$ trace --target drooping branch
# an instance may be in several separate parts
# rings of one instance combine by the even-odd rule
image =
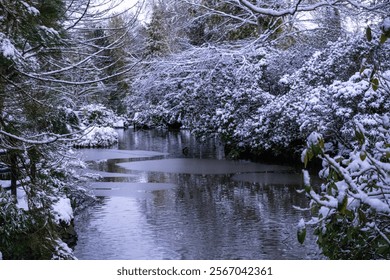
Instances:
[[[41,81],[43,82],[47,82],[60,84],[69,85],[81,86],[95,84],[97,83],[106,81],[122,75],[127,73],[134,69],[134,68],[141,60],[132,65],[131,67],[124,70],[105,77],[92,80],[84,81],[80,82],[76,82],[63,79],[48,78],[44,78],[39,75],[36,75],[28,73],[21,71],[19,71],[19,73],[29,78]]]
[[[249,9],[254,13],[268,16],[279,17],[296,14],[298,12],[306,12],[313,11],[321,7],[328,6],[335,6],[345,1],[338,0],[330,1],[322,1],[315,4],[307,5],[302,5],[302,0],[298,0],[294,5],[289,8],[280,10],[267,8],[263,8],[253,4],[246,0],[238,0],[240,4]]]
[[[361,2],[363,1],[347,0],[334,0],[332,1],[326,0],[313,4],[302,4],[303,0],[298,0],[295,4],[288,8],[277,10],[279,9],[264,8],[259,6],[252,3],[247,0],[237,0],[239,4],[247,8],[253,12],[257,14],[275,17],[281,17],[289,15],[293,15],[300,12],[308,12],[316,10],[322,7],[327,7],[346,6],[352,8],[352,7],[359,10],[373,11],[386,14],[386,9],[389,9],[390,3],[386,1],[375,5],[366,5]]]

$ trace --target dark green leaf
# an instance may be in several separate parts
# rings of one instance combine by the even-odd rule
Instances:
[[[298,230],[297,235],[298,240],[300,244],[303,244],[305,240],[306,234],[306,228],[302,228]]]
[[[359,219],[362,224],[366,224],[367,223],[367,219],[365,214],[359,207],[358,212]]]
[[[306,169],[308,162],[308,150],[306,150],[304,158],[304,166]]]
[[[383,44],[386,42],[389,37],[385,34],[382,34],[380,38],[380,43]]]
[[[368,26],[366,29],[366,36],[368,41],[371,42],[372,40],[372,35],[371,28]]]
[[[320,144],[312,146],[313,155],[316,156],[320,155],[321,153],[322,155],[322,150],[320,146],[318,145]]]
[[[324,139],[322,138],[321,138],[319,140],[319,146],[323,151],[325,147]]]
[[[363,145],[365,142],[365,137],[363,133],[359,130],[355,130],[355,137],[358,141],[360,145]]]
[[[346,212],[347,207],[348,203],[348,199],[347,195],[345,195],[341,204],[339,202],[338,209],[341,214],[345,214]]]
[[[308,155],[308,159],[309,161],[313,159],[314,155],[312,149],[308,149],[308,153],[307,151]]]
[[[378,89],[379,85],[379,80],[376,78],[375,78],[371,80],[373,90],[376,91]]]

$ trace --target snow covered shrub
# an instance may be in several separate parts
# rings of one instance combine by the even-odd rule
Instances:
[[[19,186],[15,196],[0,188],[0,249],[4,259],[75,259],[70,247],[74,246],[77,238],[73,223],[73,212],[80,201],[87,198],[87,194],[79,189],[80,178],[73,169],[79,165],[79,161],[72,158],[68,148],[58,143],[50,145],[29,147],[27,151],[16,154],[17,166],[24,166],[18,170],[17,176]]]
[[[109,147],[113,145],[118,142],[118,133],[113,128],[109,127],[94,127],[86,129],[85,134],[82,135],[79,139],[75,141],[74,146],[79,148],[82,147],[92,148],[93,147]]]
[[[375,137],[371,137],[364,129],[362,125],[358,124],[355,131],[355,141],[351,152],[345,156],[338,155],[332,156],[325,152],[325,140],[319,133],[313,133],[308,137],[307,148],[303,153],[302,158],[305,164],[314,157],[322,158],[323,166],[320,175],[326,182],[322,184],[319,190],[309,185],[311,184],[306,171],[305,190],[311,201],[312,219],[305,224],[314,226],[318,244],[324,255],[332,259],[390,259],[390,124],[389,119],[390,113],[383,117],[376,117],[375,124],[377,133]],[[303,243],[305,231],[301,221],[298,236]]]
[[[80,111],[82,115],[81,119],[82,123],[86,126],[92,125],[105,126],[112,126],[116,121],[116,116],[114,112],[110,109],[100,104],[89,104],[91,105],[87,105],[80,108]]]
[[[63,259],[74,259],[73,252],[63,240],[62,231],[69,231],[73,211],[72,208],[68,209],[68,220],[59,220],[58,217],[63,217],[60,207],[56,206],[55,218],[51,205],[56,205],[57,200],[53,198],[57,192],[50,191],[50,194],[46,194],[50,188],[43,179],[36,184],[45,184],[44,186],[33,184],[25,185],[26,192],[24,196],[19,196],[19,202],[16,201],[13,196],[3,190],[0,190],[0,250],[3,254],[3,259],[52,259],[54,255],[58,258]]]
[[[118,134],[113,127],[120,123],[124,122],[123,118],[116,116],[114,112],[102,105],[98,104],[91,104],[80,108],[81,115],[81,121],[83,125],[84,131],[82,131],[80,138],[74,141],[74,147],[108,147],[114,145],[118,140]]]
[[[326,87],[323,86],[311,89],[304,97],[301,104],[303,108],[297,120],[300,125],[300,130],[303,135],[307,135],[312,131],[317,131],[325,136],[327,141],[331,139],[333,142],[337,142],[347,147],[352,140],[351,136],[355,125],[355,121],[368,122],[372,115],[381,115],[385,114],[390,105],[390,91],[381,88],[376,90],[373,89],[370,82],[360,73],[355,73],[349,80],[344,82],[336,81]],[[387,76],[388,71],[384,74]]]
[[[271,152],[274,154],[279,155],[286,151],[293,151],[299,148],[301,137],[299,130],[299,124],[297,120],[299,115],[302,110],[300,106],[300,99],[290,95],[282,95],[280,96],[272,96],[267,104],[258,108],[256,114],[255,121],[250,122],[250,133],[248,133],[248,142],[253,151],[262,152]]]
[[[297,88],[299,85],[304,88],[308,86],[313,86],[328,85],[334,82],[335,80],[344,81],[348,80],[354,73],[358,72],[365,57],[367,57],[369,53],[373,51],[373,47],[363,36],[355,36],[348,38],[341,38],[335,42],[330,42],[323,50],[319,50],[313,53],[309,59],[305,62],[299,70],[289,75],[286,75],[286,80],[292,82],[291,87]]]
[[[373,115],[382,116],[387,113],[390,103],[389,71],[390,67],[390,49],[388,45],[379,45],[375,42],[368,42],[365,38],[347,39],[332,44],[322,52],[315,53],[311,59],[295,74],[284,76],[281,82],[290,87],[290,91],[287,95],[287,105],[280,119],[291,119],[290,115],[296,115],[295,121],[299,128],[300,138],[305,140],[312,131],[320,132],[328,144],[328,148],[333,147],[334,152],[342,150],[348,151],[353,148],[350,144],[353,140],[353,133],[356,121],[368,125]]]

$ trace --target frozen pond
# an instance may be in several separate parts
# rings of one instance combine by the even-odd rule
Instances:
[[[100,202],[78,216],[76,220],[76,229],[79,235],[79,241],[74,252],[79,259],[313,259],[318,258],[314,241],[309,235],[305,245],[300,245],[296,239],[296,226],[300,218],[307,214],[294,209],[293,206],[307,207],[307,201],[304,195],[297,193],[301,183],[301,175],[292,168],[281,164],[264,164],[245,161],[234,161],[226,160],[218,144],[212,141],[200,144],[186,132],[146,131],[129,131],[122,132],[118,149],[81,150],[83,157],[91,161],[89,169],[82,172],[98,174],[96,181],[92,180],[89,187],[99,198]]]

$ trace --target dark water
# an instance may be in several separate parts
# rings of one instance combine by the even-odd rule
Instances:
[[[103,177],[89,186],[94,193],[100,197],[100,202],[77,217],[75,225],[80,238],[74,254],[80,259],[291,259],[317,259],[318,255],[314,240],[309,236],[304,246],[298,243],[296,237],[296,224],[306,214],[293,208],[292,206],[307,207],[307,199],[301,194],[297,193],[301,183],[300,175],[295,173],[291,167],[281,165],[271,165],[242,161],[229,161],[225,159],[221,147],[213,140],[200,144],[188,132],[144,131],[133,132],[121,130],[119,150],[87,150],[83,152],[85,158],[91,161],[90,169],[82,172],[99,173]]]

